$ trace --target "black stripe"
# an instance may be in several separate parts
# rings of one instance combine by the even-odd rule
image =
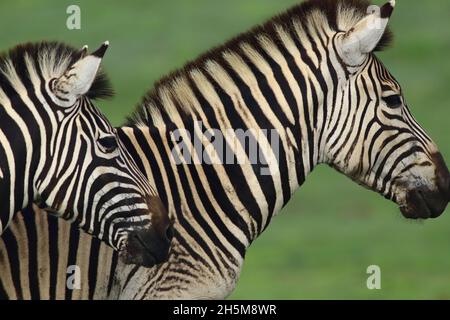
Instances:
[[[118,259],[119,259],[117,251],[113,251],[112,259],[110,268],[109,272],[109,276],[107,290],[107,297],[111,298],[115,298],[113,297],[111,297],[112,291],[116,282],[116,271],[118,263]]]
[[[282,54],[285,58],[289,68],[291,72],[299,86],[300,91],[302,94],[302,104],[298,111],[300,111],[299,115],[301,118],[303,114],[303,116],[306,126],[308,146],[309,146],[309,167],[312,168],[314,161],[314,136],[312,128],[313,123],[310,114],[309,109],[309,105],[307,97],[308,92],[306,82],[307,81],[302,72],[297,65],[294,57],[282,46],[278,45],[278,48]],[[306,56],[308,61],[305,61],[305,63],[310,64],[310,69],[313,65],[307,54]],[[301,148],[302,143],[298,144],[299,148]],[[313,108],[317,108],[319,106],[313,106]],[[292,40],[296,41],[295,36]],[[301,54],[301,45],[299,48]],[[303,181],[305,177],[304,178],[299,181]],[[305,53],[301,56],[304,57]],[[306,137],[302,137],[300,134],[300,137],[304,138]],[[305,162],[308,159],[304,159]],[[299,45],[296,43],[297,47]]]
[[[273,58],[266,53],[266,51],[261,48],[259,44],[254,46],[264,59],[269,65],[273,73],[276,80],[280,85],[280,87],[292,111],[294,118],[294,124],[291,128],[294,139],[299,151],[294,153],[296,166],[297,180],[300,185],[305,181],[305,170],[303,162],[303,155],[301,151],[301,147],[302,145],[301,140],[300,117],[299,113],[300,107],[297,102],[292,90],[296,90],[296,88],[291,88],[288,81],[285,77],[281,68]]]
[[[94,297],[95,292],[98,279],[98,268],[101,262],[99,259],[101,243],[98,239],[90,238],[89,241],[91,241],[90,252],[89,257],[88,276],[89,293],[89,298],[91,301]]]
[[[12,276],[12,280],[16,292],[17,300],[23,300],[23,294],[20,281],[21,277],[20,270],[20,261],[18,253],[19,253],[18,243],[10,227],[3,232],[1,241],[5,242],[8,257],[10,261],[6,263],[8,263],[10,267]]]
[[[66,269],[66,271],[69,266],[77,265],[77,254],[79,249],[80,249],[79,245],[80,233],[78,229],[73,226],[71,226],[69,234],[69,240],[68,257]],[[66,284],[65,289],[66,287],[65,296],[65,300],[72,300],[75,290],[70,290]],[[67,273],[66,275],[66,281],[67,279]]]
[[[245,207],[247,211],[255,221],[257,225],[257,232],[259,233],[262,228],[262,214],[258,204],[250,188],[247,183],[243,183],[246,179],[241,165],[235,164],[232,164],[224,166],[227,175],[230,179],[231,184],[234,186],[239,186],[239,192],[236,193],[240,201]],[[232,100],[215,80],[206,72],[205,75],[213,86],[223,106],[230,123],[233,123],[234,128],[239,128],[243,130],[248,129],[237,111]],[[227,143],[226,148],[228,148],[226,154],[235,152]],[[214,185],[211,182],[210,185]]]
[[[274,129],[273,125],[264,113],[254,97],[250,89],[237,72],[224,61],[222,66],[233,81],[238,89],[245,105],[248,111],[255,118],[258,128],[250,128],[246,126],[244,121],[242,118],[242,127],[237,126],[233,122],[234,129],[239,128],[244,130],[251,129],[255,130],[264,129],[269,130]],[[254,174],[258,181],[268,206],[268,212],[263,214],[273,214],[276,202],[276,197],[272,195],[276,194],[274,182],[271,175],[261,175],[261,169],[265,169],[265,167],[262,163],[267,163],[267,159],[264,159],[261,164],[261,159],[251,165]],[[241,142],[242,147],[244,148],[247,155],[250,159],[250,150],[246,149],[252,143],[257,146],[257,150],[261,150],[261,146],[254,135],[250,131],[249,138],[249,143],[246,147],[245,142]],[[262,232],[264,226],[261,226],[262,221],[260,221],[258,225],[258,233]],[[241,179],[240,184],[236,181],[233,182],[235,186],[244,184]],[[239,106],[232,106],[236,112]],[[236,118],[240,118],[242,115],[236,115]],[[260,158],[264,156],[259,153]],[[235,177],[230,176],[233,180]]]
[[[250,233],[249,227],[228,197],[227,193],[224,189],[221,178],[215,169],[209,165],[202,166],[202,168],[208,181],[208,185],[211,190],[213,195],[221,209],[233,223],[241,229],[249,242],[252,237]],[[205,113],[209,114],[213,114],[213,110],[211,106],[195,84],[191,82],[191,86],[194,94],[201,105]],[[207,119],[211,128],[220,128],[219,120],[214,116],[212,116]],[[224,140],[225,148],[231,149],[227,141]],[[196,174],[193,178],[199,179],[195,170],[192,171]],[[197,180],[196,186],[201,185],[200,180]],[[218,152],[223,152],[226,150],[215,150]],[[234,242],[232,240],[228,239],[230,242]],[[210,204],[208,200],[208,205]]]
[[[46,219],[48,228],[49,242],[48,240],[49,250],[48,254],[50,265],[49,264],[50,276],[50,300],[54,300],[58,297],[56,295],[56,290],[58,282],[62,280],[65,282],[64,279],[58,279],[58,268],[60,264],[61,257],[59,251],[60,246],[67,246],[67,243],[59,243],[58,238],[60,232],[59,229],[59,225],[64,222],[58,220],[58,218],[47,215]]]
[[[279,104],[274,93],[265,76],[251,61],[247,56],[243,55],[242,58],[249,67],[254,75],[258,83],[261,92],[277,118],[280,122],[283,128],[291,127],[291,123],[286,117],[282,108]],[[282,144],[280,139],[279,149],[277,153],[276,149],[274,154],[278,154],[279,169],[283,195],[283,200],[285,204],[290,199],[291,193],[289,182],[289,172],[287,163],[285,146]],[[269,218],[266,223],[265,229],[271,220],[272,219]],[[292,93],[289,88],[284,90],[288,90],[291,95]],[[293,104],[288,106],[292,108]],[[269,133],[268,138],[270,142]],[[272,214],[269,213],[270,218]]]
[[[199,245],[204,251],[207,255],[211,254],[206,243],[195,230],[190,224],[190,222],[185,218],[185,214],[180,206],[181,202],[180,196],[181,192],[178,189],[177,183],[175,177],[175,173],[171,170],[172,161],[166,153],[163,141],[159,135],[156,131],[153,137],[158,150],[161,150],[160,154],[162,161],[164,167],[168,177],[170,191],[173,198],[173,203],[177,206],[175,207],[176,211],[175,214],[177,215],[179,223],[186,231]],[[170,141],[169,132],[164,139]],[[219,267],[216,261],[216,267]],[[215,261],[213,257],[211,261]],[[203,263],[205,261],[202,259]]]
[[[26,230],[27,241],[26,245],[28,246],[28,273],[31,298],[31,300],[37,300],[41,299],[39,289],[40,285],[38,276],[40,272],[38,265],[38,233],[36,229],[35,213],[31,208],[27,208],[23,210],[24,222]]]

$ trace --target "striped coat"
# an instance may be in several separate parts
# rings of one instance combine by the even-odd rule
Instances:
[[[151,269],[125,265],[116,259],[116,255],[97,242],[85,238],[55,221],[34,221],[31,214],[18,224],[1,250],[4,254],[0,261],[0,278],[4,295],[10,298],[42,290],[40,297],[86,299],[224,298],[233,290],[239,277],[247,248],[264,230],[316,166],[325,163],[366,187],[397,203],[405,216],[412,219],[437,217],[445,210],[449,196],[449,173],[437,147],[412,116],[405,102],[400,85],[374,53],[388,43],[387,24],[394,7],[393,0],[371,14],[366,13],[368,2],[347,0],[331,1],[310,0],[219,47],[158,82],[146,96],[126,125],[117,129],[120,140],[157,191],[174,222],[174,240],[168,262]],[[39,276],[46,277],[41,281],[31,281],[27,273],[7,272],[15,253],[25,251],[34,253],[30,261],[53,261]],[[63,275],[68,261],[80,268],[81,290],[67,290]],[[25,235],[50,224],[53,231],[40,248],[30,247]],[[276,132],[278,140],[258,132]],[[61,244],[71,242],[72,248],[66,251]],[[26,287],[20,283],[23,278],[29,279]],[[61,263],[51,260],[57,254]],[[377,22],[381,28],[370,28]]]

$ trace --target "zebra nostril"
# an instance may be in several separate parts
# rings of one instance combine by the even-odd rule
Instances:
[[[166,236],[169,241],[171,241],[173,239],[174,235],[174,229],[172,225],[171,225],[167,227],[166,232]]]

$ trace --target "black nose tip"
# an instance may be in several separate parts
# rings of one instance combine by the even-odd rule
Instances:
[[[125,263],[131,264],[135,264],[147,267],[151,267],[164,262],[168,259],[169,249],[170,251],[171,237],[170,240],[167,233],[173,233],[173,229],[162,236],[152,227],[144,229],[131,232],[128,238],[127,245],[125,249]]]
[[[438,176],[438,189],[444,198],[448,201],[450,201],[450,175],[448,172],[445,174],[441,174],[443,175]]]
[[[432,159],[434,164],[435,164],[436,170],[436,177],[438,188],[439,190],[442,194],[449,202],[450,198],[450,173],[444,160],[441,154],[439,153],[435,153],[437,154],[432,155]]]

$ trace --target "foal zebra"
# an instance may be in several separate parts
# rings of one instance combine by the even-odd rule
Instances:
[[[239,275],[247,248],[267,226],[313,169],[321,163],[330,165],[359,183],[398,203],[403,214],[409,218],[439,217],[447,205],[449,193],[449,173],[435,145],[410,114],[398,83],[373,52],[388,44],[389,36],[386,27],[394,7],[393,0],[371,14],[366,14],[368,2],[345,0],[331,1],[309,0],[209,53],[162,80],[150,91],[125,127],[118,129],[119,138],[149,180],[155,182],[155,187],[174,221],[174,240],[168,262],[151,269],[125,265],[117,259],[117,255],[94,239],[88,238],[68,226],[45,215],[24,215],[8,233],[9,240],[0,245],[0,295],[10,298],[25,297],[90,299],[97,298],[147,299],[152,298],[224,298],[233,290]],[[264,159],[274,158],[270,153],[278,153],[276,165],[268,164],[271,175],[261,174],[263,163],[209,164],[197,161],[177,163],[175,157],[181,153],[194,160],[203,156],[209,159],[224,151],[211,146],[211,131],[217,137],[229,129],[276,129],[280,142],[276,149],[264,135],[248,135],[247,139],[262,147]],[[79,265],[82,290],[71,291],[65,287],[67,265]],[[227,135],[225,148],[251,159],[251,149]],[[46,232],[41,243],[35,244],[31,241],[42,229]],[[194,147],[196,141],[201,141],[200,151]],[[203,131],[195,124],[202,120]],[[371,28],[378,23],[381,28]],[[71,243],[68,249],[63,243]]]
[[[20,45],[0,57],[0,190],[2,197],[0,204],[0,236],[6,228],[15,213],[35,203],[66,220],[73,222],[86,232],[96,236],[117,250],[123,250],[124,257],[128,261],[150,266],[165,259],[170,245],[165,232],[169,226],[168,216],[157,195],[125,149],[118,143],[114,128],[92,103],[91,99],[106,97],[112,93],[104,73],[97,73],[108,43],[103,44],[97,51],[88,55],[86,47],[79,51],[58,43],[41,43]],[[145,240],[149,245],[142,245]]]

